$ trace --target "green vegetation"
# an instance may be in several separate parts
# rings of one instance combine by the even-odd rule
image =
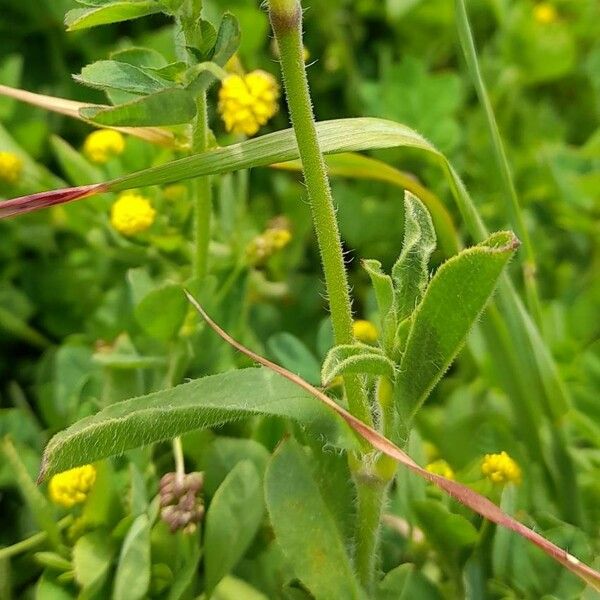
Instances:
[[[284,599],[592,599],[600,590],[598,566],[600,511],[600,361],[599,198],[600,48],[596,32],[600,9],[596,1],[394,0],[270,0],[263,5],[242,0],[63,0],[47,3],[9,1],[3,13],[0,89],[0,599]]]

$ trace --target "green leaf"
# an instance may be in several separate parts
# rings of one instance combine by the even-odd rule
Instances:
[[[153,0],[124,0],[101,5],[96,7],[76,9],[70,10],[65,17],[65,21],[68,31],[72,31],[82,29],[134,19],[159,12],[161,9],[160,4]]]
[[[185,90],[177,88],[171,88],[132,101],[109,108],[95,107],[84,107],[80,109],[80,115],[84,118],[90,120],[99,125],[137,127],[178,125],[190,122],[196,114],[196,107],[193,96]]]
[[[90,64],[83,68],[80,74],[72,76],[78,82],[91,87],[103,90],[112,89],[142,95],[148,95],[166,89],[170,83],[150,72],[128,63],[111,60],[102,60]]]
[[[245,581],[231,576],[227,576],[219,583],[212,596],[212,600],[268,600],[268,597],[254,588]]]
[[[111,60],[129,64],[138,67],[152,69],[160,69],[167,66],[167,61],[160,52],[149,48],[138,47],[134,46],[114,51],[110,55]]]
[[[422,500],[414,503],[413,508],[427,539],[440,555],[444,557],[450,556],[460,550],[474,545],[478,539],[478,533],[474,526],[463,516],[449,512],[440,502],[432,500]]]
[[[76,581],[90,597],[102,586],[108,574],[114,552],[113,543],[107,533],[101,529],[97,529],[78,538],[73,547],[73,567]]]
[[[235,53],[239,46],[241,38],[240,26],[236,17],[230,13],[226,12],[221,21],[214,46],[209,56],[211,62],[223,67]],[[187,89],[194,94],[196,94],[207,89],[215,80],[215,76],[208,71],[203,71],[188,85]]]
[[[204,544],[205,550],[205,568],[206,594],[210,597],[212,591],[222,578],[233,569],[248,548],[260,525],[264,512],[264,504],[260,477],[253,463],[247,460],[238,463],[221,484],[212,500],[206,516],[206,528]]]
[[[308,460],[301,448],[293,439],[289,439],[276,450],[267,468],[265,479],[265,491],[268,510],[278,543],[291,564],[295,574],[318,600],[338,598],[351,599],[361,599],[365,597],[357,582],[347,553],[334,520],[328,509],[312,476]]]
[[[362,261],[362,265],[369,276],[375,293],[380,318],[383,344],[388,352],[392,349],[396,327],[395,296],[395,291],[391,277],[383,272],[381,263],[376,260],[368,259]]]
[[[443,600],[443,596],[431,582],[415,568],[414,564],[403,564],[388,572],[380,583],[376,595],[376,600]]]
[[[410,316],[423,295],[429,279],[428,269],[429,259],[436,246],[436,239],[434,227],[429,213],[423,203],[415,196],[407,191],[404,198],[405,214],[405,225],[403,245],[401,253],[392,270],[392,275],[396,289],[396,304],[397,322],[402,322],[406,317]]]
[[[349,345],[339,345],[332,348],[328,353],[323,363],[321,377],[323,384],[330,383],[337,375],[353,374],[364,374],[381,375],[393,379],[395,372],[395,365],[390,359],[386,357],[380,349],[364,344],[356,343]]]
[[[150,524],[147,514],[142,514],[134,520],[123,542],[115,576],[113,595],[113,600],[140,600],[146,598],[150,583],[151,559],[150,554]]]
[[[204,491],[208,496],[212,496],[230,471],[240,462],[244,460],[250,460],[262,479],[270,454],[262,444],[252,439],[231,438],[219,436],[210,445],[207,451],[202,454],[201,467],[205,474]]]
[[[309,349],[297,338],[291,334],[286,332],[279,332],[270,337],[267,343],[267,347],[277,363],[300,376],[311,383],[318,384],[320,380],[320,367],[318,361]]]
[[[431,281],[422,300],[414,314],[397,378],[396,392],[396,408],[408,423],[459,352],[469,331],[490,298],[504,267],[518,246],[518,241],[512,232],[500,232],[494,234],[484,242],[466,250],[449,260],[440,267]]]
[[[174,337],[182,325],[186,315],[188,305],[181,286],[170,284],[154,290],[147,294],[135,308],[134,312],[136,320],[149,335],[161,340],[168,340]]]
[[[356,440],[340,420],[307,393],[282,377],[268,370],[249,368],[203,378],[182,385],[118,403],[107,407],[95,415],[81,420],[53,437],[46,448],[40,474],[40,479],[78,465],[94,462],[102,458],[121,454],[127,450],[155,442],[169,439],[187,432],[254,415],[271,415],[291,418],[316,430],[322,429],[332,443],[353,448]]]

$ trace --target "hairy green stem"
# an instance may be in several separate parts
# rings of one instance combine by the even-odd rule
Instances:
[[[205,277],[208,271],[208,259],[211,227],[212,195],[210,176],[197,177],[193,184],[194,196],[194,251],[193,272],[195,277],[201,279]],[[206,93],[202,91],[197,98],[197,114],[193,136],[192,153],[204,152],[208,147],[208,121]]]
[[[375,581],[376,566],[381,522],[385,500],[387,496],[387,483],[379,479],[357,479],[357,502],[356,547],[355,562],[359,579],[370,597],[373,592]]]
[[[332,322],[335,344],[348,344],[353,342],[351,302],[339,231],[327,172],[317,135],[303,56],[301,6],[297,0],[269,0],[269,11],[272,25],[280,52],[282,70],[289,110],[297,142],[323,266]],[[350,411],[369,425],[373,423],[366,395],[357,376],[345,376],[344,380]]]
[[[282,70],[289,110],[297,142],[323,266],[330,308],[335,344],[353,343],[351,302],[340,236],[327,172],[317,135],[303,56],[301,6],[299,0],[270,0],[269,5],[271,21],[280,52]],[[349,461],[357,491],[356,567],[361,582],[367,591],[373,587],[381,515],[386,493],[386,485],[377,478],[364,477],[362,473],[362,461],[350,456]],[[350,410],[355,416],[371,426],[373,422],[367,396],[358,375],[346,375],[343,380]]]
[[[536,284],[536,262],[532,243],[525,222],[522,209],[520,205],[505,148],[499,130],[492,105],[481,72],[464,0],[455,0],[457,26],[460,43],[471,78],[484,113],[492,144],[494,155],[500,174],[504,192],[508,200],[508,211],[510,220],[522,244],[525,256],[522,265],[524,282],[529,307],[539,326],[541,322],[541,306]]]

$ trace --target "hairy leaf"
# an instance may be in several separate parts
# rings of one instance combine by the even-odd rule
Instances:
[[[504,267],[518,246],[518,240],[511,232],[498,232],[477,246],[465,250],[442,265],[433,277],[421,302],[415,311],[397,378],[396,395],[396,406],[405,421],[409,421],[418,409],[454,359],[465,341],[467,334],[490,298]]]
[[[436,237],[431,218],[424,204],[415,196],[407,191],[404,199],[405,213],[405,221],[403,247],[401,253],[392,270],[392,275],[396,288],[396,309],[398,322],[402,321],[411,314],[422,297],[428,282],[428,265],[430,257],[436,246]]]
[[[321,373],[321,379],[324,384],[330,383],[336,376],[354,373],[363,374],[382,375],[390,378],[394,377],[395,366],[393,362],[383,354],[381,350],[375,347],[357,343],[350,345],[339,345],[332,348],[328,353],[323,363]]]
[[[309,395],[281,377],[267,370],[250,368],[203,378],[169,389],[114,404],[87,418],[81,420],[53,437],[46,448],[39,479],[76,466],[123,453],[124,451],[154,442],[173,438],[186,432],[254,415],[272,415],[292,418],[314,430],[333,436],[332,443],[352,446],[354,441],[345,427]]]
[[[389,351],[392,347],[396,328],[395,291],[391,277],[383,272],[379,261],[375,260],[363,260],[362,265],[369,276],[376,296],[381,324],[382,336],[385,348]]]

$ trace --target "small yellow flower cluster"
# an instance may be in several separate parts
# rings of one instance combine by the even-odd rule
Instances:
[[[84,144],[84,153],[90,161],[99,164],[105,164],[111,157],[120,155],[125,150],[125,141],[123,135],[118,131],[107,129],[102,129],[93,132],[86,137]]]
[[[135,192],[124,192],[113,205],[111,211],[111,224],[118,232],[126,236],[131,236],[146,230],[153,224],[156,215],[156,211],[151,205],[148,199]]]
[[[273,76],[263,70],[256,70],[244,75],[231,74],[225,78],[219,91],[218,109],[225,124],[227,131],[252,136],[256,134],[261,126],[277,113],[278,109],[279,88],[277,82]]]
[[[92,465],[88,464],[58,474],[52,477],[49,484],[49,494],[52,501],[67,508],[74,506],[76,504],[84,502],[88,495],[96,479],[96,468]]]
[[[454,471],[446,461],[442,459],[438,459],[430,463],[426,466],[426,470],[431,473],[444,477],[447,479],[454,480],[455,476]]]
[[[353,324],[353,336],[359,341],[368,344],[375,344],[378,338],[378,332],[376,327],[371,321],[365,320],[356,320]]]
[[[0,180],[12,185],[16,184],[19,180],[23,169],[23,162],[20,157],[11,152],[4,151],[0,151]]]
[[[246,249],[246,256],[249,262],[254,265],[261,264],[274,254],[288,245],[292,238],[292,234],[288,227],[284,226],[274,226],[267,229],[261,234],[255,237],[248,245]]]
[[[481,468],[482,473],[492,482],[502,484],[509,482],[520,483],[522,475],[519,465],[504,451],[494,454],[486,454],[483,461]]]
[[[536,4],[533,10],[533,14],[535,21],[543,25],[551,24],[556,21],[558,17],[557,12],[554,6],[547,2],[541,2]]]

